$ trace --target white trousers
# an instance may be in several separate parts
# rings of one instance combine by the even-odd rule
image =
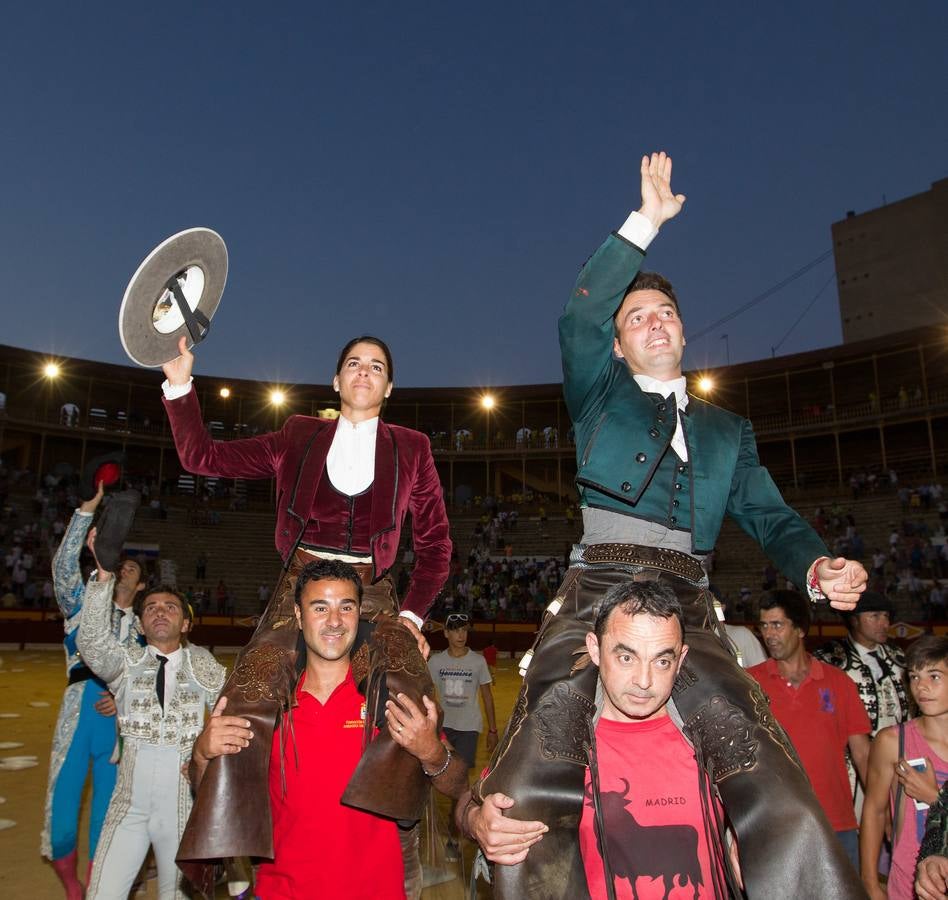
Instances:
[[[120,797],[122,777],[120,772],[119,786],[113,798],[95,859],[87,900],[126,900],[151,845],[154,849],[157,866],[159,900],[174,900],[185,896],[181,891],[181,876],[174,862],[180,838],[179,819],[179,796],[181,756],[178,748],[138,743],[131,775],[130,797]],[[124,815],[115,804],[127,805]],[[118,809],[117,821],[112,818]]]

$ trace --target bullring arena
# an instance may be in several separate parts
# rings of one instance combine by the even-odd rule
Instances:
[[[43,593],[55,517],[68,514],[60,486],[75,478],[89,459],[114,450],[125,452],[125,480],[146,494],[127,548],[144,559],[153,578],[172,579],[198,601],[195,642],[212,649],[227,666],[252,631],[264,588],[272,588],[281,567],[273,548],[273,483],[196,478],[181,470],[160,400],[159,377],[137,368],[47,356],[8,346],[0,351],[0,445],[3,555],[9,551],[16,531],[33,525],[34,563],[27,584],[2,586],[0,673],[0,838],[2,894],[11,897],[56,897],[60,891],[54,875],[39,855],[39,839],[52,729],[64,685],[61,618]],[[924,631],[948,632],[942,610],[928,608],[929,588],[947,575],[943,554],[945,514],[938,484],[948,460],[948,328],[924,329],[841,347],[689,374],[690,388],[752,420],[762,458],[790,504],[821,529],[829,545],[856,546],[868,570],[877,549],[896,551],[876,579],[897,604],[893,637],[902,642]],[[559,385],[494,387],[488,392],[470,388],[398,389],[384,412],[385,419],[429,434],[446,499],[456,552],[455,579],[505,566],[527,572],[531,585],[500,602],[478,589],[472,646],[499,650],[494,692],[501,732],[520,685],[515,659],[529,647],[546,598],[537,571],[561,565],[581,526],[574,505],[575,448]],[[196,382],[210,435],[222,440],[273,430],[292,412],[320,416],[335,405],[329,385],[276,385],[201,375]],[[730,619],[753,626],[767,562],[757,545],[728,522],[716,549],[712,581],[729,603]],[[459,897],[473,852],[465,846],[463,873],[446,863],[454,880],[425,890],[425,898]],[[844,632],[835,614],[823,609],[808,639],[813,645]],[[429,634],[433,648],[442,649],[445,641],[437,628]],[[410,546],[403,547],[398,567],[411,568]],[[442,598],[431,618],[442,621],[447,607]],[[142,896],[154,896],[154,883],[146,880]],[[487,761],[482,739],[477,763]]]

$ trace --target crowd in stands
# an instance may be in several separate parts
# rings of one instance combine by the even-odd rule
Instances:
[[[14,606],[43,609],[55,607],[50,569],[51,556],[65,531],[65,524],[71,512],[68,504],[75,498],[50,475],[33,494],[29,509],[24,509],[11,499],[11,491],[15,486],[30,484],[31,473],[0,467],[0,554],[3,560],[3,570],[0,574],[0,607],[9,608]]]
[[[520,518],[520,506],[527,502],[532,504],[541,539],[545,537],[547,520],[546,498],[531,492],[529,496],[520,494],[504,498],[474,498],[473,504],[484,509],[484,513],[474,527],[471,547],[463,564],[455,551],[447,583],[432,613],[434,619],[441,619],[451,613],[466,613],[474,619],[502,622],[536,622],[552,599],[564,576],[568,561],[565,557],[525,557],[514,553]],[[567,508],[567,520],[572,522],[575,516],[574,509]]]
[[[55,612],[56,607],[50,570],[51,560],[62,539],[68,521],[79,504],[77,478],[72,474],[47,474],[33,491],[34,476],[31,472],[14,470],[0,466],[0,558],[4,563],[0,575],[0,608],[24,608]],[[209,614],[234,615],[237,598],[221,578],[215,586],[207,580],[207,560],[205,556],[195,572],[195,580],[182,591],[193,608],[195,615]],[[127,480],[123,487],[138,490],[142,496],[142,515],[163,519],[167,518],[167,510],[157,494],[158,484],[144,479]],[[142,559],[147,587],[151,588],[161,580],[158,566],[150,566]],[[91,570],[92,557],[84,551],[82,558],[84,572]],[[21,499],[27,492],[28,485],[31,496],[27,504]]]
[[[486,555],[478,555],[462,568],[455,558],[442,595],[431,614],[433,619],[441,619],[452,613],[466,613],[476,620],[504,622],[534,622],[538,620],[562,581],[565,570],[565,560],[552,557],[544,559],[493,559]]]

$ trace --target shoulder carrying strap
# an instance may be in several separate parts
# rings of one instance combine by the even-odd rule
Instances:
[[[893,823],[893,845],[898,838],[901,821],[903,790],[903,786],[900,781],[895,796]],[[905,735],[904,730],[905,728],[904,723],[899,723],[898,728],[899,739],[898,752],[898,760],[901,760],[904,756]]]

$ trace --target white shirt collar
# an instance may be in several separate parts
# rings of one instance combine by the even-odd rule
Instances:
[[[176,650],[169,653],[163,653],[153,645],[148,644],[148,650],[155,658],[159,655],[165,656],[168,661],[167,665],[173,668],[177,668],[180,664],[183,654],[183,647],[179,646]]]
[[[379,420],[378,416],[356,423],[352,422],[341,413],[338,420],[339,423],[338,428],[343,429],[351,433],[355,433],[361,435],[375,434],[377,431]]]
[[[878,644],[875,649],[876,650],[871,651],[859,642],[853,639],[851,642],[862,659],[867,662],[871,659],[875,661],[871,654],[880,650],[880,646]]]
[[[688,405],[687,384],[685,375],[668,381],[663,381],[644,374],[636,373],[632,376],[643,391],[649,393],[657,393],[667,399],[674,391],[678,407],[683,410]]]

